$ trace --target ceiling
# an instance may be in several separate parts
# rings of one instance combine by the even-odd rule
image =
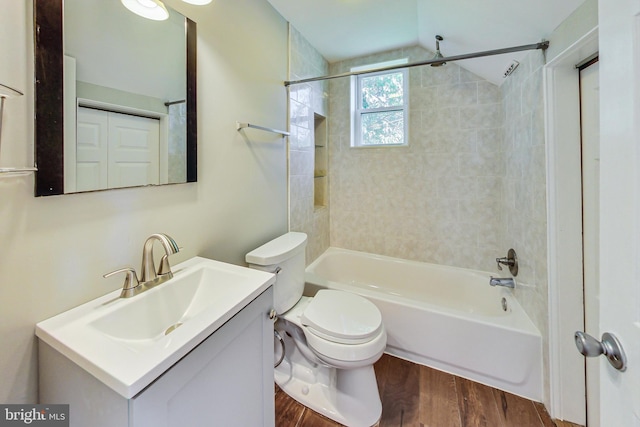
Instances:
[[[351,0],[268,0],[279,13],[290,23],[331,63],[342,60],[402,47],[420,45],[431,51],[435,51],[435,34],[442,35],[445,40],[439,44],[444,57],[536,43],[550,36],[554,29],[572,13],[584,0]],[[498,85],[503,81],[502,75],[513,60],[521,60],[528,52],[519,52],[482,58],[459,61],[459,65]]]

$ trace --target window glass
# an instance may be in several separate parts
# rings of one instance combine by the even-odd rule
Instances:
[[[351,84],[352,100],[352,124],[351,147],[373,147],[407,145],[408,137],[408,68],[360,74],[352,78]],[[382,68],[406,63],[406,60],[399,60],[392,63],[380,63],[352,69],[360,72],[371,69]]]
[[[361,145],[377,145],[404,144],[404,115],[402,110],[398,111],[378,112],[361,114]]]
[[[393,72],[395,73],[382,74],[361,78],[361,106],[364,109],[399,106],[403,105],[403,72]]]

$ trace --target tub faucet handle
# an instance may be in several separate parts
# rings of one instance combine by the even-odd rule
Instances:
[[[508,253],[506,257],[502,257],[496,258],[497,268],[501,271],[503,270],[502,265],[505,265],[509,267],[509,270],[513,276],[517,276],[518,272],[518,261],[516,253],[514,249],[509,249]]]
[[[501,271],[503,270],[501,264],[504,265],[512,265],[512,261],[505,257],[497,258],[496,259],[497,265],[497,269]]]

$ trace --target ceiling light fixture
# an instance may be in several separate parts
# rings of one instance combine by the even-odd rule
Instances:
[[[184,2],[195,5],[204,5],[208,4],[212,2],[212,0],[183,0],[183,2]]]
[[[127,9],[136,14],[145,18],[159,21],[168,19],[169,13],[164,4],[159,0],[121,0],[121,2]]]

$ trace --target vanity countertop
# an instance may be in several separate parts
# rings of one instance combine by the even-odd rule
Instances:
[[[173,267],[174,277],[166,282],[131,298],[120,298],[120,289],[36,324],[36,334],[38,338],[58,351],[125,398],[132,398],[219,328],[275,282],[275,276],[270,273],[199,257],[195,257]]]

